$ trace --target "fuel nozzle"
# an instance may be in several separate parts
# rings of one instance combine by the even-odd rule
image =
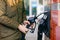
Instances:
[[[36,21],[34,20],[38,19],[36,18],[43,14],[45,13],[41,13],[37,16],[31,17],[27,20],[30,22],[30,26],[29,24],[25,27],[29,29],[30,29],[30,27],[34,22],[36,27]],[[31,33],[34,33],[35,28],[31,28]]]
[[[37,17],[31,17],[27,20],[30,22],[30,25],[27,25],[27,28],[31,27],[29,26],[32,25],[34,22],[35,24],[35,19],[37,19]]]

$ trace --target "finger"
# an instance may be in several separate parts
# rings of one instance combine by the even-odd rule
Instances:
[[[24,21],[24,24],[30,24],[30,22],[28,21]]]
[[[24,32],[27,33],[29,30],[28,29]]]

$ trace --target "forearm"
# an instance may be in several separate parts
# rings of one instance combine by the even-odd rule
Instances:
[[[15,29],[17,29],[19,25],[20,24],[16,21],[6,16],[0,16],[0,23],[7,26],[8,27]]]

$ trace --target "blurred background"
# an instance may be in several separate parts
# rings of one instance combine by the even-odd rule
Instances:
[[[32,2],[32,0],[28,0],[24,0],[26,11],[27,18],[28,20],[29,16],[32,16],[37,15],[44,12],[49,10],[50,9],[51,9],[51,26],[50,24],[51,28],[50,32],[51,30],[50,35],[51,33],[50,38],[52,40],[60,40],[60,35],[59,37],[60,30],[59,32],[60,28],[60,0],[33,0],[34,1],[35,1],[33,4],[37,4],[32,7]],[[45,6],[49,6],[49,9],[45,8]],[[40,19],[43,15],[39,17]],[[52,8],[50,8],[50,7],[51,7]],[[33,10],[35,11],[32,11]]]

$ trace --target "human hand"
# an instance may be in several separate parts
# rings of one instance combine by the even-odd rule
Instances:
[[[30,22],[26,20],[22,23],[27,26],[28,24],[29,26],[30,24],[30,28],[34,28],[35,27],[35,23],[32,23],[31,26],[30,23]]]
[[[20,25],[19,24],[18,29],[25,34],[28,32],[28,28],[27,30],[26,25]]]
[[[23,24],[26,25],[30,24],[30,22],[26,20],[24,20]]]

